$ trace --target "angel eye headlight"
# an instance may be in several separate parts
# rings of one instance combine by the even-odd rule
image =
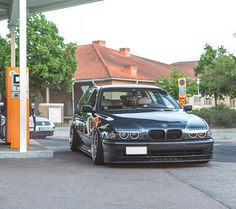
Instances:
[[[139,137],[139,133],[137,132],[132,132],[131,131],[130,136],[132,139],[137,139]]]
[[[132,140],[140,139],[144,137],[145,137],[143,132],[142,132],[138,130],[125,131],[127,130],[123,131],[118,131],[118,134],[121,139],[134,139]]]
[[[189,136],[192,138],[196,138],[197,137],[197,133],[189,133]]]
[[[198,135],[200,138],[204,138],[205,137],[207,133],[205,132],[201,132],[203,133],[198,133]]]
[[[189,139],[200,138],[207,138],[211,137],[211,131],[209,130],[187,130],[186,133],[185,139]]]
[[[119,134],[120,138],[125,139],[127,139],[129,135],[128,132],[119,132]]]

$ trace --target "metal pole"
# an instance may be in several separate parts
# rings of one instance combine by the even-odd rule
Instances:
[[[74,84],[75,84],[73,80],[72,85],[72,107],[73,115],[75,112],[74,102],[75,104],[74,100],[75,102],[74,89]]]
[[[46,103],[50,103],[50,90],[48,86],[46,89]]]
[[[16,26],[10,26],[11,34],[11,67],[15,67],[15,62],[16,58],[15,53],[15,34]]]
[[[200,85],[200,79],[198,77],[197,81],[198,91],[198,96],[200,96],[199,83]]]
[[[27,117],[26,119],[27,114],[26,111],[27,107],[26,103],[27,104],[26,100],[27,96],[26,90],[28,85],[28,81],[26,73],[26,43],[26,21],[27,9],[26,11],[27,5],[27,1],[25,0],[20,0],[19,3],[19,20],[20,26],[19,31],[20,31],[19,35],[20,43],[19,50],[20,70],[20,152],[27,152],[27,127],[26,122],[27,124]]]
[[[199,88],[199,82],[198,85],[198,97],[200,95]]]
[[[200,83],[200,79],[198,78],[197,77],[197,81],[198,95],[198,100],[199,106],[201,104],[200,97],[200,88],[199,87]]]

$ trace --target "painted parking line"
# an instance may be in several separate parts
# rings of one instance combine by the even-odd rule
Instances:
[[[214,146],[222,146],[224,144],[222,143],[214,143]]]
[[[47,146],[46,148],[55,152],[66,152],[70,151],[70,150],[69,146]]]

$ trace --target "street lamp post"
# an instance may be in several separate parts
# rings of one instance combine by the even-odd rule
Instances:
[[[198,97],[198,104],[200,105],[201,104],[200,99],[200,88],[199,87],[200,83],[200,79],[198,77],[197,79],[197,83]]]
[[[198,77],[197,82],[198,94],[199,98],[200,96],[200,91],[199,87],[200,83],[200,79]]]

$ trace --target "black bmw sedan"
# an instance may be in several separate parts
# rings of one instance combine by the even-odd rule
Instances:
[[[87,90],[82,97],[77,107],[73,122],[70,131],[69,143],[72,151],[79,149],[91,156],[94,164],[132,162],[198,162],[207,163],[212,159],[213,151],[213,140],[211,136],[211,131],[205,120],[187,112],[191,111],[191,106],[187,106],[182,109],[180,105],[164,90],[158,87],[142,85],[110,85],[106,86],[93,87]]]

